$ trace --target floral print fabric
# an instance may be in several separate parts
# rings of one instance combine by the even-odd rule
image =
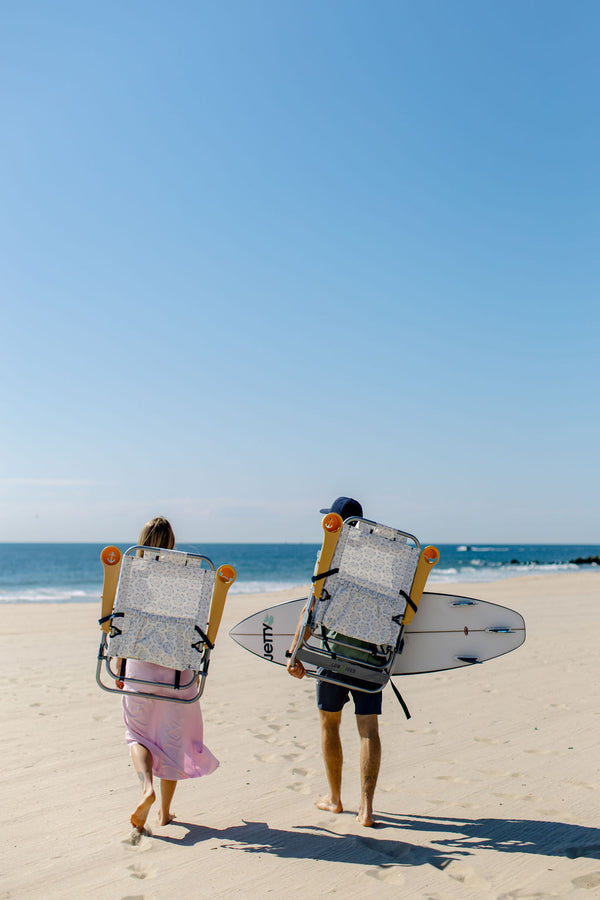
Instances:
[[[323,594],[327,598],[319,603],[316,614],[316,624],[375,645],[388,646],[395,644],[400,625],[393,620],[404,613],[406,601],[399,591],[410,592],[419,556],[419,548],[409,536],[385,526],[360,522],[356,525],[344,524],[333,558],[331,568],[339,568],[339,572],[326,579]]]
[[[146,661],[177,670],[198,669],[202,653],[192,647],[199,642],[202,651],[202,638],[194,626],[198,625],[206,634],[215,575],[213,569],[204,568],[200,559],[181,552],[158,549],[151,552],[145,550],[143,556],[124,555],[114,610],[114,634],[109,641],[110,656]]]

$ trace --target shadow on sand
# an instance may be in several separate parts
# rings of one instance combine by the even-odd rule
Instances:
[[[573,859],[580,857],[600,859],[600,829],[596,828],[542,820],[491,818],[472,819],[420,816],[403,816],[380,814],[378,817],[382,824],[404,830],[441,832],[451,836],[433,838],[433,843],[453,852],[458,850],[489,849],[501,852],[529,853],[550,856],[562,856]]]
[[[289,830],[272,828],[265,822],[245,821],[241,824],[222,829],[182,822],[173,822],[187,831],[181,836],[154,835],[155,840],[186,847],[215,839],[221,847],[251,853],[270,854],[287,859],[316,859],[374,866],[410,866],[430,864],[442,869],[457,858],[471,856],[476,850],[489,849],[504,852],[527,853],[575,859],[581,857],[600,859],[600,829],[547,821],[483,818],[477,820],[436,817],[402,816],[378,813],[379,832],[392,828],[408,832],[436,832],[429,845],[423,846],[405,841],[352,834],[342,835],[321,827],[294,826]]]

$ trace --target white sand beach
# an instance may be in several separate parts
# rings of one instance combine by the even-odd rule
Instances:
[[[479,666],[397,680],[413,715],[409,722],[388,687],[381,722],[383,758],[375,804],[378,828],[364,829],[355,820],[358,791],[358,741],[352,709],[345,707],[343,730],[346,753],[343,814],[335,815],[317,810],[312,801],[325,791],[313,681],[291,679],[284,670],[250,655],[228,638],[228,628],[252,612],[302,593],[229,596],[203,700],[205,741],[222,763],[211,777],[179,783],[173,806],[178,820],[165,827],[155,826],[153,810],[148,821],[153,833],[132,844],[129,817],[138,800],[139,786],[125,743],[120,701],[95,685],[99,606],[88,605],[8,605],[2,608],[1,662],[2,832],[0,898],[137,898],[313,897],[318,896],[510,900],[600,897],[600,723],[599,694],[600,572],[592,571],[432,588],[488,600],[517,609],[525,618],[528,636],[520,650]]]

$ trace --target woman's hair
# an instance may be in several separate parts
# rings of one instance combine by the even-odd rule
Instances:
[[[175,545],[175,536],[171,525],[167,519],[161,516],[156,516],[145,524],[140,533],[138,541],[139,545],[169,549],[173,549]]]

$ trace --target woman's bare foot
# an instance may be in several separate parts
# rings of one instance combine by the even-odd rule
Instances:
[[[343,808],[342,804],[340,800],[336,801],[332,800],[330,796],[326,796],[319,801],[315,801],[315,804],[318,809],[338,814],[343,812]]]
[[[166,812],[160,811],[157,818],[159,825],[163,826],[167,825],[173,821],[177,817],[170,812],[164,813]]]
[[[145,825],[150,809],[156,798],[155,791],[152,789],[145,793],[140,803],[135,810],[130,819],[132,825],[141,831]]]

